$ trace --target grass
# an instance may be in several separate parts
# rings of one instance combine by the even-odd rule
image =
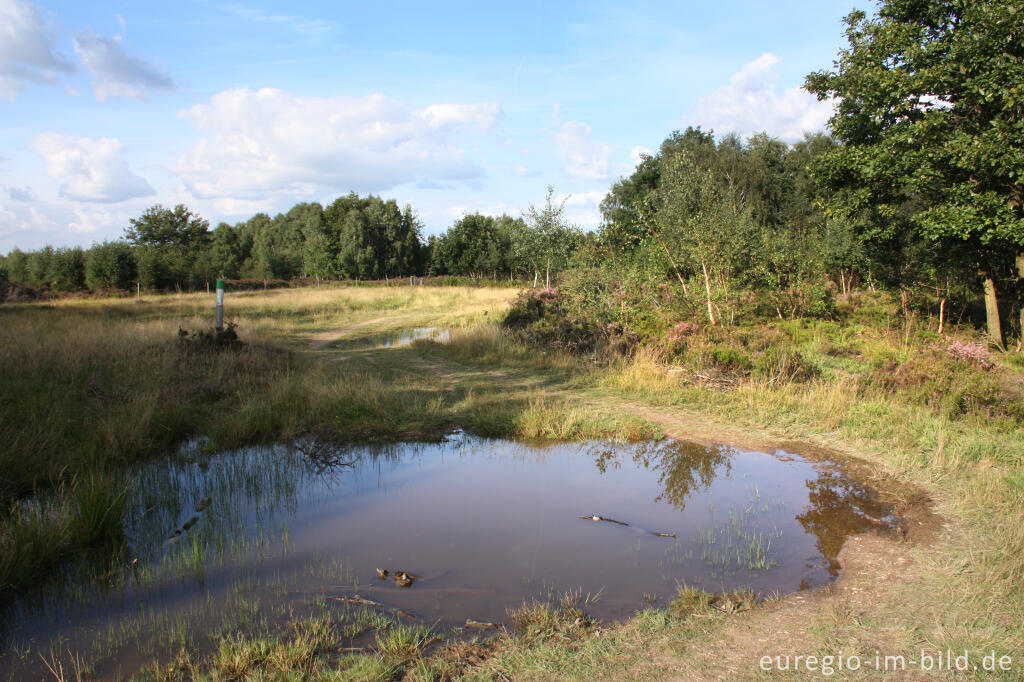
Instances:
[[[922,320],[909,334],[892,324],[883,300],[839,302],[844,321],[791,321],[706,332],[672,351],[643,350],[628,358],[598,363],[514,343],[494,323],[514,292],[464,288],[325,288],[228,294],[229,319],[236,321],[245,347],[216,353],[182,353],[176,330],[208,326],[211,299],[203,295],[152,298],[141,304],[106,300],[70,300],[0,308],[0,402],[4,416],[0,433],[0,582],[9,592],[53,571],[82,548],[118,542],[125,481],[141,462],[190,437],[208,436],[210,449],[312,435],[358,441],[431,439],[456,426],[484,435],[563,439],[606,437],[642,439],[689,429],[713,439],[781,443],[797,441],[857,455],[873,477],[894,479],[921,489],[943,522],[928,541],[899,547],[918,572],[912,584],[871,584],[872,604],[855,607],[825,592],[800,626],[807,652],[868,651],[879,641],[892,642],[889,654],[916,655],[921,647],[1019,654],[1024,650],[1019,614],[1024,612],[1024,437],[1019,409],[1023,364],[1016,355],[998,356],[993,371],[954,360]],[[266,629],[255,614],[216,651],[203,655],[183,645],[181,658],[146,668],[150,679],[502,679],[607,679],[717,674],[731,622],[768,624],[788,607],[784,599],[753,604],[748,594],[712,595],[685,588],[667,610],[649,609],[615,627],[591,622],[577,605],[534,603],[509,618],[522,627],[489,640],[431,644],[432,633],[378,616],[299,618],[283,630]],[[452,329],[450,341],[395,348],[308,346],[318,333],[344,342],[420,326]],[[726,561],[756,567],[771,563],[770,540],[737,524],[714,545],[733,544]],[[357,636],[370,637],[371,654],[338,653]],[[735,677],[756,677],[755,660]]]

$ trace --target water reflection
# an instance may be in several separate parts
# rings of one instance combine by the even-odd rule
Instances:
[[[855,481],[841,476],[836,470],[826,466],[820,468],[818,477],[807,481],[809,503],[807,509],[796,517],[805,530],[815,537],[821,564],[833,578],[838,575],[840,567],[838,557],[847,536],[882,527],[892,527],[896,522],[889,510],[877,497],[874,491]]]
[[[363,336],[351,339],[345,339],[334,344],[335,348],[355,349],[400,347],[409,345],[418,340],[429,340],[444,344],[451,339],[451,329],[439,327],[423,327]]]

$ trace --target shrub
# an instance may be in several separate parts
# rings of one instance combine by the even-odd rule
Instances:
[[[566,312],[563,298],[556,288],[522,292],[511,307],[502,324],[514,337],[523,342],[563,349],[576,354],[596,351],[601,348],[615,348],[619,353],[636,344],[630,335],[615,328],[603,328],[589,320],[575,319]]]
[[[818,374],[818,368],[797,350],[788,348],[770,347],[758,358],[755,368],[755,374],[767,379],[773,383],[790,382],[801,382],[810,380]]]
[[[731,372],[744,373],[749,372],[752,367],[751,359],[745,354],[735,349],[726,347],[712,347],[704,350],[704,357],[705,361],[725,371]]]
[[[209,351],[238,350],[243,348],[247,345],[240,340],[236,332],[237,325],[229,322],[225,328],[220,330],[214,329],[195,331],[191,333],[179,327],[178,334],[178,341],[179,347],[187,351]]]

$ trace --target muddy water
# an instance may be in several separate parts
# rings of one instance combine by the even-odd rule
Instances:
[[[837,558],[846,536],[895,522],[869,490],[843,477],[835,466],[783,452],[763,453],[669,441],[643,444],[584,443],[538,446],[459,435],[439,444],[407,444],[385,448],[340,448],[314,441],[206,455],[196,446],[185,448],[176,459],[151,466],[138,477],[126,530],[130,551],[105,572],[71,571],[62,582],[9,607],[4,614],[0,678],[39,664],[39,653],[52,649],[80,654],[106,676],[131,671],[141,662],[182,646],[201,648],[222,633],[272,625],[299,614],[348,605],[334,599],[357,595],[414,614],[425,624],[458,625],[467,620],[507,622],[507,610],[531,599],[555,599],[567,592],[593,596],[585,610],[602,619],[623,619],[650,604],[665,605],[683,583],[714,591],[748,588],[763,594],[806,589],[826,583],[839,573]],[[376,568],[407,571],[421,577],[407,588],[377,577]],[[619,523],[579,518],[596,515]]]

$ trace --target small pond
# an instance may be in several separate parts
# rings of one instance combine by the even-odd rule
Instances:
[[[141,472],[132,491],[132,511],[125,527],[129,553],[103,571],[70,570],[62,581],[8,606],[3,614],[0,678],[38,668],[40,651],[80,653],[101,677],[130,674],[142,663],[182,645],[204,650],[221,634],[251,627],[269,627],[301,613],[347,608],[355,595],[442,631],[473,621],[508,622],[507,611],[533,599],[557,599],[568,591],[587,598],[586,612],[606,620],[624,619],[650,604],[665,606],[684,583],[713,591],[748,588],[762,595],[808,589],[832,581],[838,574],[837,558],[847,535],[894,525],[895,520],[869,489],[843,476],[837,466],[780,451],[766,453],[672,441],[635,444],[596,442],[538,446],[455,434],[442,443],[348,448],[313,441],[208,454],[197,443]],[[395,570],[418,576],[405,588],[392,580]],[[378,579],[376,568],[389,570],[387,579]]]
[[[439,327],[423,327],[361,336],[349,339],[343,339],[333,344],[333,348],[348,349],[387,348],[407,346],[418,340],[428,340],[446,344],[451,339],[451,329]]]

